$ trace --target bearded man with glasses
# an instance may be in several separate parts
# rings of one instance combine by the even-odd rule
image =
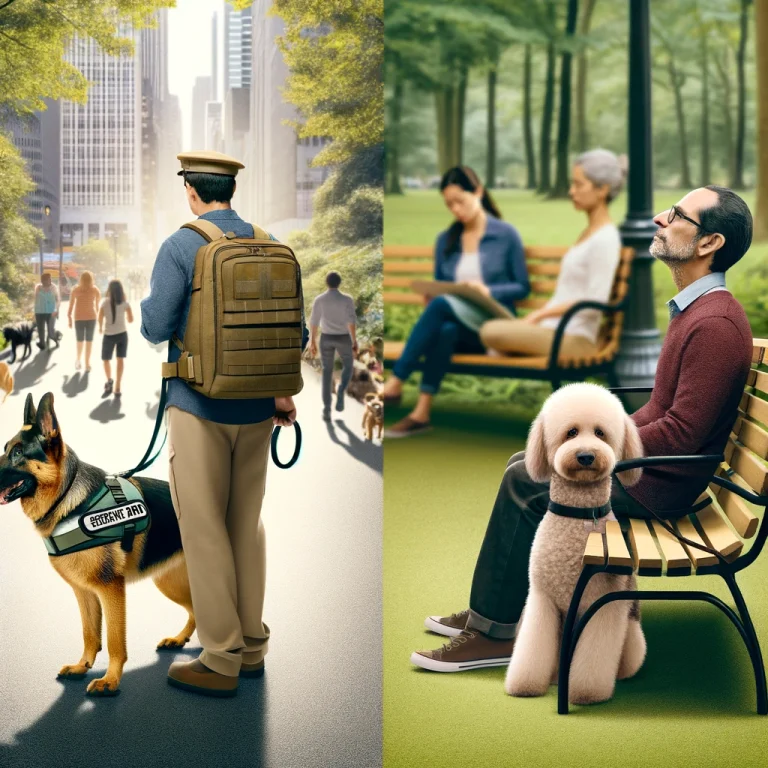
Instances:
[[[689,192],[680,202],[653,218],[658,227],[649,252],[669,267],[679,293],[667,302],[671,319],[658,362],[653,391],[649,402],[633,414],[647,456],[722,454],[726,445],[751,365],[752,332],[744,309],[725,287],[725,273],[748,251],[752,237],[752,216],[746,203],[730,189],[712,185]],[[469,608],[449,616],[428,616],[425,622],[427,629],[453,639],[438,650],[414,652],[411,663],[435,671],[450,672],[509,665],[516,629],[528,592],[528,565],[533,537],[549,503],[549,484],[533,482],[526,471],[523,451],[509,458],[474,571]],[[704,492],[715,466],[646,468],[638,485],[625,489],[614,480],[611,504],[616,517],[647,518],[646,506],[665,519],[674,519]]]

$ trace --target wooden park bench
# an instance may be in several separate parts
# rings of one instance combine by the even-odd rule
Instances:
[[[757,712],[768,715],[768,697],[764,664],[753,624],[735,577],[737,573],[752,564],[760,554],[768,536],[768,464],[768,400],[762,398],[768,395],[768,339],[753,339],[753,363],[736,420],[723,456],[651,457],[617,463],[614,473],[638,467],[720,462],[708,488],[686,515],[667,523],[671,531],[656,520],[649,521],[633,519],[622,525],[618,522],[607,522],[605,534],[590,533],[583,558],[583,568],[564,623],[558,682],[558,713],[568,713],[568,686],[571,661],[580,635],[589,620],[603,605],[614,600],[696,600],[708,602],[723,611],[735,626],[746,646],[753,666],[757,692]],[[714,574],[723,577],[733,597],[736,612],[713,594],[700,591],[631,591],[610,593],[594,602],[576,624],[578,606],[585,587],[593,575],[600,572],[629,574],[634,571],[640,576],[692,576]],[[680,537],[700,546],[708,546],[716,555],[682,541]],[[762,521],[745,501],[762,509]],[[748,551],[743,553],[746,540],[754,540]]]
[[[618,352],[628,296],[628,283],[634,250],[623,247],[608,305],[592,301],[579,302],[563,316],[556,331],[552,350],[548,356],[492,356],[485,354],[457,354],[452,357],[450,372],[486,376],[533,379],[551,381],[553,389],[559,388],[563,380],[582,381],[588,376],[605,375],[612,386],[619,386],[613,369]],[[386,246],[383,251],[384,289],[383,295],[385,306],[400,305],[424,305],[424,297],[414,292],[411,286],[413,280],[434,279],[434,250],[427,246]],[[560,246],[530,246],[525,249],[525,258],[531,285],[531,294],[514,305],[522,317],[528,311],[544,306],[554,292],[562,258],[568,249]],[[561,358],[559,352],[564,329],[573,315],[586,308],[603,310],[604,315],[598,338],[598,353],[588,358]],[[384,340],[384,365],[392,366],[402,354],[404,341]]]

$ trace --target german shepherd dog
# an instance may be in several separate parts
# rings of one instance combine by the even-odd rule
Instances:
[[[117,694],[127,656],[125,584],[149,576],[164,595],[187,610],[189,619],[180,633],[159,641],[158,649],[181,649],[189,640],[196,627],[186,566],[177,520],[172,503],[168,482],[144,477],[132,477],[131,481],[142,493],[151,518],[151,525],[135,537],[132,553],[123,552],[119,541],[64,555],[50,556],[50,564],[73,589],[80,608],[84,642],[83,655],[77,663],[63,666],[58,673],[59,678],[82,679],[93,665],[101,647],[102,610],[105,616],[109,662],[105,676],[91,681],[87,687],[87,694],[104,696]],[[50,536],[56,524],[100,487],[106,475],[103,470],[80,461],[72,449],[64,442],[54,410],[53,393],[44,394],[36,410],[31,394],[27,395],[22,429],[6,444],[0,460],[0,505],[20,499],[22,509],[41,537]]]
[[[12,364],[16,362],[16,349],[20,346],[24,345],[24,351],[21,359],[22,363],[32,352],[31,346],[33,335],[36,329],[33,323],[29,322],[20,322],[13,325],[5,326],[2,330],[4,336],[6,340],[12,347],[12,354],[9,362]]]

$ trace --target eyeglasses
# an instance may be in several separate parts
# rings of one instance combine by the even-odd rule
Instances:
[[[674,221],[677,216],[693,224],[703,232],[705,231],[702,225],[686,215],[674,204],[670,209],[668,217],[668,224],[670,224]]]

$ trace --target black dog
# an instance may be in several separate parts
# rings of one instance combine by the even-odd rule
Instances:
[[[31,353],[31,349],[32,337],[36,329],[33,323],[29,322],[21,322],[14,325],[3,327],[3,334],[7,342],[11,344],[12,348],[12,354],[9,362],[12,364],[16,361],[16,350],[18,346],[24,345],[24,353],[21,359],[22,363]]]

